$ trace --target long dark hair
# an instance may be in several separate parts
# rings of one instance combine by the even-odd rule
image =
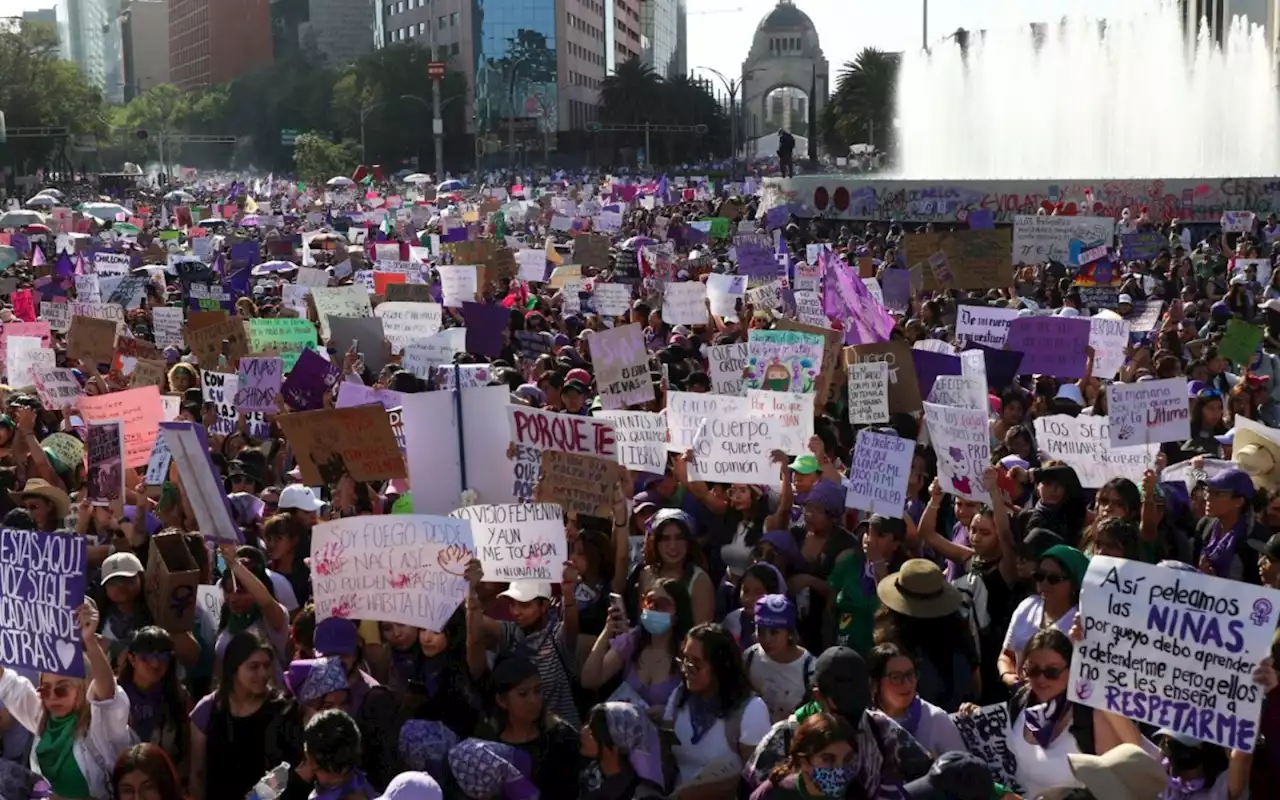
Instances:
[[[130,747],[121,753],[117,759],[111,774],[111,796],[119,797],[120,784],[124,777],[133,772],[138,771],[145,773],[158,792],[161,800],[183,800],[180,784],[172,759],[161,747],[151,743],[141,743]]]
[[[807,718],[795,731],[786,758],[770,773],[769,780],[776,787],[784,778],[799,773],[801,760],[811,758],[832,744],[839,742],[855,742],[856,732],[850,723],[842,717],[825,712],[820,712]]]
[[[742,651],[734,638],[727,630],[717,623],[702,623],[691,629],[685,639],[698,641],[702,645],[709,667],[713,672],[721,716],[726,716],[748,699],[753,691],[744,667]],[[687,703],[689,692],[686,683],[682,682],[678,690],[676,707],[681,708]]]
[[[706,568],[705,558],[694,532],[684,520],[678,517],[665,517],[657,524],[651,523],[644,542],[643,562],[646,567],[650,567],[657,571],[663,567],[658,551],[658,540],[663,528],[673,524],[687,543],[687,547],[682,580],[687,583],[693,579],[696,567]]]
[[[679,650],[686,636],[694,626],[691,598],[685,584],[671,579],[658,578],[650,588],[650,591],[659,590],[670,596],[675,606],[669,640],[670,654],[674,657],[679,656]],[[632,661],[637,662],[642,650],[652,642],[652,635],[640,625],[639,629],[639,645],[633,649]]]
[[[214,705],[220,708],[228,708],[231,693],[234,687],[236,672],[253,655],[260,652],[266,653],[271,659],[274,666],[276,658],[275,651],[263,635],[254,630],[250,629],[234,635],[228,643],[223,655],[222,666],[215,694]]]
[[[272,596],[275,597],[275,589],[267,570],[265,555],[258,548],[248,545],[243,545],[237,548],[236,555],[237,559],[244,562],[247,567],[264,585]],[[230,621],[230,613],[225,601],[220,610],[218,631],[225,629]],[[232,573],[232,566],[227,564],[225,573],[221,576],[219,584],[224,587],[234,580]],[[262,613],[262,609],[255,607],[255,613],[260,617]]]
[[[187,753],[189,730],[187,720],[187,694],[177,676],[178,669],[175,660],[174,644],[171,635],[163,628],[151,624],[136,631],[128,646],[128,654],[168,654],[170,663],[160,684],[163,716],[160,721],[159,730],[171,725],[175,731],[175,737],[173,757],[180,763]],[[132,659],[125,658],[119,669],[118,678],[121,684],[134,685],[134,668]]]

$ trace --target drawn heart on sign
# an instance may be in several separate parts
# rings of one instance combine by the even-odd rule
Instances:
[[[452,575],[460,577],[464,576],[467,566],[474,557],[473,551],[462,545],[454,544],[441,549],[437,557],[437,563],[444,571]]]
[[[59,641],[56,645],[56,653],[64,670],[69,668],[76,655],[76,648],[72,643],[64,641]]]

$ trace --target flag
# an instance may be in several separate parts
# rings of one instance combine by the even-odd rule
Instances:
[[[895,323],[891,315],[870,293],[861,279],[855,279],[843,260],[824,248],[819,257],[823,279],[823,309],[829,318],[844,320],[845,345],[869,344],[888,340]]]
[[[658,181],[656,189],[656,194],[662,201],[664,205],[668,203],[668,193],[669,189],[667,177],[664,173]]]
[[[83,253],[77,255],[75,267],[74,275],[78,276],[82,276],[86,274],[85,267],[85,261]]]
[[[43,252],[43,248],[37,245],[33,247],[32,264],[33,267],[39,267],[43,266],[47,263]]]
[[[75,268],[68,254],[64,253],[59,253],[53,271],[55,275],[65,278],[72,278],[75,273]]]
[[[251,291],[250,281],[251,277],[251,268],[246,267],[225,278],[223,282],[223,291],[230,295],[232,300],[242,297],[246,297],[250,295]]]
[[[217,275],[221,276],[225,276],[225,259],[223,253],[219,252],[216,256],[212,265],[213,272]]]
[[[245,200],[244,210],[246,214],[256,214],[258,210],[258,205],[255,199],[251,196]]]

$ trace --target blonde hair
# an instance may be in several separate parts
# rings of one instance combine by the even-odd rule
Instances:
[[[74,687],[78,694],[77,701],[73,713],[76,717],[75,736],[78,739],[87,735],[91,720],[91,706],[88,700],[88,692],[90,687],[91,677],[87,677],[83,679],[67,678],[68,682]],[[42,736],[46,731],[50,715],[46,707],[39,722],[37,734]],[[86,672],[88,675],[89,667],[86,658]]]

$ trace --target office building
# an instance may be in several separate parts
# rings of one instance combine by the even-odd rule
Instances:
[[[665,80],[684,74],[679,68],[678,47],[679,17],[683,9],[682,0],[640,0],[641,24],[641,59]]]
[[[182,89],[193,89],[228,82],[241,75],[271,63],[273,58],[270,0],[169,0],[170,81]]]
[[[88,83],[109,97],[112,93],[108,83],[108,72],[113,71],[110,63],[113,58],[119,60],[118,37],[112,11],[107,0],[59,0],[55,10],[60,52],[63,58],[75,62]]]
[[[45,24],[51,26],[56,30],[58,23],[57,10],[55,6],[50,8],[27,11],[23,11],[22,18],[23,23],[36,23]]]
[[[125,103],[155,86],[169,82],[169,0],[121,0],[122,8],[117,18],[120,31],[123,74],[123,99]]]
[[[1198,35],[1201,25],[1207,26],[1211,37],[1219,44],[1223,43],[1235,16],[1241,17],[1250,23],[1262,26],[1267,33],[1268,41],[1275,42],[1276,30],[1276,12],[1274,0],[1179,0],[1179,9],[1189,35]]]
[[[300,50],[318,61],[322,66],[336,68],[350,64],[374,48],[373,21],[368,6],[357,0],[271,0],[270,8],[274,56],[278,58]]]

